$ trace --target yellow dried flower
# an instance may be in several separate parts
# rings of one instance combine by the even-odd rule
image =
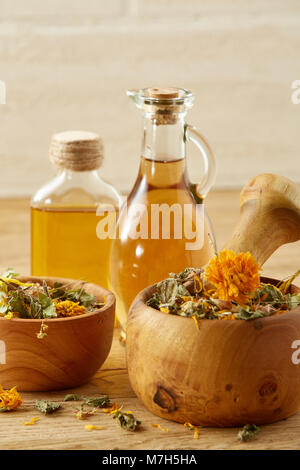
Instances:
[[[185,424],[184,422],[184,427],[188,428],[190,430],[194,430],[194,439],[198,439],[199,437],[199,427],[195,426],[188,422],[186,422]]]
[[[0,411],[9,411],[15,409],[22,404],[22,399],[19,393],[18,392],[16,387],[14,387],[9,390],[4,390],[0,384]]]
[[[80,306],[78,302],[76,303],[72,301],[68,300],[63,301],[55,300],[54,301],[55,305],[58,318],[59,317],[68,317],[81,315],[86,313],[86,309],[84,306]]]
[[[122,406],[120,406],[116,403],[114,403],[111,407],[107,408],[103,408],[99,410],[102,412],[112,414],[122,409]]]
[[[153,423],[152,426],[153,427],[159,429],[164,432],[168,432],[170,430],[167,428],[163,428],[161,425]]]
[[[31,426],[35,424],[40,418],[38,417],[34,417],[28,422],[24,422],[24,419],[23,421],[23,425],[27,426]]]
[[[237,254],[230,250],[223,249],[218,255],[211,259],[205,270],[205,276],[208,281],[212,283],[215,287],[214,297],[224,300],[234,301],[243,306],[249,299],[251,294],[260,287],[260,267],[255,259],[250,252]]]
[[[103,430],[107,428],[103,426],[102,427],[93,425],[92,425],[85,425],[85,429],[88,430]]]

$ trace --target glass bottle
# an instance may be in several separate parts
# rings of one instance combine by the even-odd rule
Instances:
[[[109,267],[109,260],[111,241],[109,237],[102,237],[97,234],[97,228],[100,221],[109,214],[116,219],[122,199],[112,186],[101,179],[98,171],[103,159],[103,147],[102,142],[98,135],[93,133],[80,131],[66,131],[53,136],[50,148],[50,158],[54,166],[58,168],[58,175],[35,193],[31,202],[31,270],[33,275],[53,276],[79,279],[96,283],[104,287],[108,287]]]
[[[214,157],[208,145],[195,128],[187,124],[185,120],[187,110],[191,108],[194,102],[194,95],[187,90],[175,88],[168,89],[153,88],[126,92],[143,113],[143,128],[142,151],[138,177],[125,205],[121,210],[118,222],[117,238],[113,241],[111,264],[111,288],[117,296],[117,317],[125,330],[128,311],[131,303],[138,292],[144,288],[167,277],[170,272],[181,272],[187,267],[202,267],[214,255],[215,243],[212,228],[204,207],[204,200],[215,179],[216,170]],[[199,148],[204,164],[204,174],[200,184],[194,184],[189,181],[186,163],[186,141],[191,141]]]

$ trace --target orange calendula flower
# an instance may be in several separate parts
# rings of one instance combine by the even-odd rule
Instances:
[[[81,315],[86,313],[86,308],[83,306],[78,305],[80,304],[69,300],[61,301],[57,300],[53,300],[56,308],[57,316],[60,317],[69,317]]]
[[[211,259],[205,270],[205,276],[208,281],[212,283],[215,287],[214,297],[224,300],[234,301],[243,306],[248,301],[251,294],[260,287],[260,267],[255,259],[250,252],[236,254],[231,250],[223,249],[218,255]]]
[[[18,392],[16,387],[14,387],[9,390],[4,390],[0,384],[0,411],[9,411],[15,409],[22,404],[22,399],[19,393]]]

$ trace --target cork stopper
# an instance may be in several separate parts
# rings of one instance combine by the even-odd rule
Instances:
[[[178,98],[179,96],[179,89],[177,88],[172,87],[168,88],[154,87],[155,88],[150,88],[146,91],[148,91],[148,96],[152,98],[161,99],[167,99]]]
[[[146,106],[147,112],[153,113],[150,120],[155,121],[156,125],[171,125],[175,124],[178,120],[178,112],[180,111],[180,107],[172,100],[176,100],[182,96],[182,92],[179,88],[171,87],[154,87],[146,89],[145,96],[152,99],[158,100],[158,101]]]
[[[89,171],[97,169],[101,166],[104,157],[103,154],[103,142],[99,135],[95,133],[82,131],[67,131],[65,132],[57,133],[52,138],[49,154],[50,154],[50,159],[56,168],[63,169],[69,169],[75,171]]]

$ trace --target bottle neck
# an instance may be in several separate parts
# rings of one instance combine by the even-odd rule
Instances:
[[[153,114],[146,114],[145,113],[143,123],[142,157],[150,160],[167,162],[165,161],[171,161],[180,160],[185,158],[184,128],[185,124],[185,113],[176,114],[176,119],[171,123],[162,124],[160,116],[158,120]]]
[[[96,169],[88,171],[75,171],[68,169],[60,169],[58,173],[58,177],[62,179],[62,180],[69,181],[76,184],[76,183],[80,184],[85,182],[86,183],[89,181],[97,179],[98,181],[100,178],[99,173],[99,169]]]

